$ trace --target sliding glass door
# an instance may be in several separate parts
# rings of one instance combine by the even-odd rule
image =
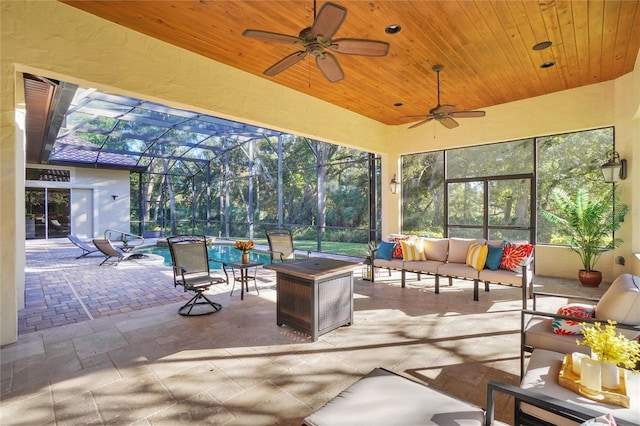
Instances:
[[[64,237],[71,232],[70,225],[70,189],[48,188],[31,188],[27,187],[25,195],[26,229],[26,239],[37,239],[60,238]]]

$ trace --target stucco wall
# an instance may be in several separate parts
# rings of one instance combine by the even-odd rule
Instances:
[[[24,167],[23,142],[15,123],[15,112],[20,106],[20,73],[26,72],[212,114],[374,152],[382,155],[382,181],[387,183],[398,170],[399,154],[500,141],[615,124],[617,133],[629,136],[618,142],[618,149],[631,159],[640,144],[637,115],[639,70],[617,82],[609,82],[486,109],[487,118],[465,120],[463,125],[453,131],[427,125],[409,131],[406,126],[387,126],[273,83],[190,53],[95,17],[53,0],[37,1],[10,1],[0,1],[0,175],[2,179],[0,205],[0,266],[5,279],[0,282],[0,345],[16,341],[16,290],[24,280],[24,236],[23,209]],[[636,231],[632,233],[631,224],[625,225],[630,240],[619,252],[629,259],[632,246],[638,249],[640,242],[637,230],[639,196],[631,192],[631,182],[638,184],[637,168],[630,160],[630,178],[620,185],[633,208],[631,213]],[[385,188],[382,202],[383,234],[399,231],[400,197],[391,195]],[[561,266],[563,257],[550,256]]]

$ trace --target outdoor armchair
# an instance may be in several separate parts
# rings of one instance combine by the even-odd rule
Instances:
[[[196,293],[188,302],[178,309],[178,314],[186,316],[194,316],[211,314],[221,309],[222,305],[209,299],[204,292],[214,285],[228,283],[228,279],[211,274],[209,262],[215,261],[208,258],[207,241],[206,236],[196,235],[180,235],[167,238],[171,256],[174,280],[174,287],[182,286],[185,292],[191,291]]]
[[[282,262],[295,259],[295,249],[292,234],[290,230],[282,229],[273,229],[265,231],[265,232],[269,247],[270,260],[273,263],[275,259]],[[306,251],[306,257],[310,257],[310,251]]]
[[[621,274],[611,285],[600,299],[578,296],[534,291],[532,295],[532,309],[523,309],[521,316],[521,378],[524,373],[524,364],[525,352],[531,352],[535,349],[544,349],[561,353],[583,352],[589,354],[591,349],[587,346],[577,345],[576,340],[582,338],[582,334],[567,334],[566,329],[573,325],[574,327],[583,322],[588,323],[598,322],[605,325],[609,319],[617,322],[616,328],[630,339],[636,339],[640,334],[640,277],[629,274]],[[565,298],[573,303],[579,302],[587,310],[591,309],[596,313],[591,317],[581,317],[537,310],[538,301],[539,297],[554,297]],[[552,328],[555,319],[555,327],[564,329],[554,333]]]

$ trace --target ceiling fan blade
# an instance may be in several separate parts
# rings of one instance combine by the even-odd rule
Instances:
[[[452,129],[459,126],[459,123],[452,118],[450,117],[445,117],[439,120],[442,125],[449,129]]]
[[[466,118],[483,117],[486,115],[485,111],[456,111],[458,112],[453,112],[450,114],[452,117],[461,118]]]
[[[247,29],[242,34],[243,36],[263,41],[270,42],[275,42],[287,44],[302,44],[301,40],[297,37],[287,35],[283,34],[264,31],[259,30]]]
[[[429,117],[433,118],[434,117],[430,114],[422,114],[420,115],[414,115],[402,116],[398,117],[401,119],[408,118],[424,118]]]
[[[311,32],[314,39],[320,36],[327,40],[331,39],[343,23],[346,17],[347,9],[331,2],[326,2],[321,8],[311,28]]]
[[[445,104],[443,105],[439,105],[433,109],[431,111],[432,114],[436,114],[447,115],[449,114],[455,109],[455,105]]]
[[[330,82],[336,82],[344,78],[344,73],[337,60],[334,55],[327,52],[316,57],[316,61],[317,65],[325,76]]]
[[[420,126],[429,122],[433,120],[434,119],[433,117],[429,117],[415,124],[414,124],[407,129],[412,129],[416,127]]]
[[[263,72],[264,75],[272,76],[276,75],[281,72],[300,61],[306,56],[307,52],[305,51],[298,51],[287,56]]]
[[[384,56],[388,54],[390,45],[386,42],[374,40],[345,38],[334,40],[330,46],[331,49],[339,53],[344,54],[367,56]]]

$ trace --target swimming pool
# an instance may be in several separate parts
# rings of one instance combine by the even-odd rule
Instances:
[[[208,257],[211,259],[217,260],[228,263],[239,262],[241,261],[241,251],[230,245],[217,244],[217,245],[208,248]],[[162,256],[164,259],[164,264],[171,267],[171,256],[168,247],[153,246],[151,247],[143,247],[134,251],[138,253],[148,253]],[[269,254],[255,250],[250,250],[250,260],[267,264],[271,263]],[[221,269],[221,264],[217,262],[210,262],[210,269]]]

